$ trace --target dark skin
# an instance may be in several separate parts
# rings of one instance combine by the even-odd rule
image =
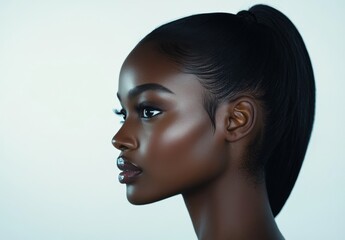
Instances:
[[[127,199],[134,204],[148,204],[178,194],[182,194],[193,223],[196,234],[200,240],[259,239],[283,239],[276,224],[270,208],[264,181],[255,181],[243,167],[247,157],[248,145],[256,139],[263,126],[263,118],[259,103],[249,95],[243,95],[233,101],[221,103],[216,110],[214,129],[202,103],[205,90],[195,75],[182,73],[175,64],[153,49],[151,44],[146,44],[136,49],[128,56],[121,70],[118,94],[123,110],[125,120],[122,127],[113,138],[113,145],[121,151],[121,156],[136,166],[141,168],[142,172],[127,184]]]

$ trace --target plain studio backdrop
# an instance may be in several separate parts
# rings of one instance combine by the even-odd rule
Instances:
[[[345,34],[344,19],[345,2],[341,0],[321,1],[280,0],[264,1],[229,0],[217,1],[138,1],[20,1],[0,0],[0,240],[38,240],[42,239],[71,240],[156,239],[162,240],[197,239],[182,198],[178,196],[151,205],[135,206],[128,203],[125,196],[125,186],[118,183],[115,160],[119,153],[111,144],[111,138],[119,128],[120,119],[113,115],[112,109],[118,105],[116,98],[118,76],[122,62],[138,41],[156,27],[169,21],[192,14],[207,12],[227,12],[236,13],[257,3],[265,3],[282,11],[293,21],[302,34],[312,59],[317,87],[317,104],[315,125],[307,155],[295,188],[277,220],[279,227],[287,239],[344,239],[345,206],[344,173],[345,163],[345,127],[344,98],[342,94],[345,88],[344,77]]]

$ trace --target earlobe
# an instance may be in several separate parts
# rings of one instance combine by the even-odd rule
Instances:
[[[227,117],[226,139],[230,142],[235,142],[249,134],[252,130],[256,119],[256,104],[252,99],[248,98],[242,98],[228,104],[228,109],[227,107],[228,112]]]

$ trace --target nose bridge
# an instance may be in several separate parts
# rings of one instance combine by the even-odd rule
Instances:
[[[123,124],[116,134],[114,136],[112,140],[113,146],[120,150],[133,149],[134,149],[138,148],[139,144],[137,136],[137,131],[136,126],[127,119]]]

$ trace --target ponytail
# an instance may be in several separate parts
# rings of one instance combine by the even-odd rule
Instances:
[[[280,212],[291,192],[301,168],[311,134],[314,119],[315,105],[315,85],[313,72],[310,59],[304,43],[301,36],[296,28],[290,20],[283,14],[274,8],[264,5],[256,5],[248,10],[255,18],[258,24],[263,25],[269,29],[273,36],[273,59],[279,62],[280,73],[274,76],[276,79],[270,79],[276,82],[269,91],[266,101],[275,101],[268,110],[265,135],[266,143],[262,150],[262,154],[267,156],[267,152],[271,153],[266,160],[265,167],[265,177],[269,200],[274,217]],[[267,69],[267,71],[276,71],[273,69]],[[276,144],[272,149],[272,143]]]

